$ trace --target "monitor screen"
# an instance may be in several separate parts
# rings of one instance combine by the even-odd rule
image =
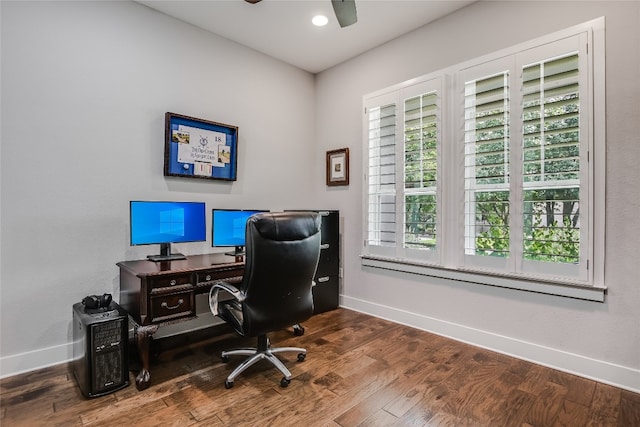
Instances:
[[[222,209],[214,209],[212,212],[212,247],[235,247],[239,248],[245,246],[245,230],[247,219],[251,216],[257,213],[268,212],[267,210],[244,210]]]
[[[130,233],[131,245],[138,245],[161,244],[161,248],[164,255],[170,255],[170,243],[206,241],[206,222],[205,203],[201,202],[146,201],[130,201]]]

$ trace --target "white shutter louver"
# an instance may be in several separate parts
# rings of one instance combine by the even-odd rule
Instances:
[[[396,213],[395,176],[396,158],[395,153],[396,143],[395,139],[396,131],[396,107],[394,103],[383,106],[369,109],[369,120],[368,133],[369,145],[368,150],[369,154],[368,169],[368,236],[367,240],[369,245],[386,246],[396,246]]]
[[[579,204],[580,196],[580,131],[579,64],[577,53],[524,66],[522,73],[523,119],[523,187],[524,259],[568,263],[579,262],[580,234]]]
[[[404,200],[405,208],[404,239],[404,248],[432,249],[436,247],[437,202],[436,185],[437,178],[438,144],[437,124],[438,120],[438,92],[431,92],[410,98],[405,100],[404,123]]]
[[[465,254],[507,257],[509,252],[509,72],[504,72],[465,83],[465,106],[464,111],[465,127]]]

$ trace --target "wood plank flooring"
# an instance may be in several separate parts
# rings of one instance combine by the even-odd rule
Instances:
[[[272,334],[273,346],[293,345],[308,348],[305,362],[297,362],[295,353],[285,354],[281,357],[295,376],[287,389],[279,386],[281,374],[265,361],[255,365],[235,380],[235,387],[226,391],[223,380],[242,359],[232,358],[227,364],[220,362],[220,350],[255,344],[252,340],[243,339],[229,332],[199,341],[185,341],[176,346],[154,342],[157,354],[152,363],[152,386],[140,393],[133,385],[109,395],[92,399],[83,398],[68,365],[62,365],[0,380],[0,426],[13,426],[343,426],[597,426],[640,427],[640,395],[600,383],[554,370],[345,309],[340,309],[317,315],[305,323],[305,335],[296,338],[290,330]]]

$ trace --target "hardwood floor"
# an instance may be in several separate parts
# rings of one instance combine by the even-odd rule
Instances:
[[[259,363],[237,378],[232,389],[224,389],[224,378],[242,359],[233,358],[225,365],[219,358],[220,350],[254,344],[253,340],[241,339],[230,332],[201,341],[186,341],[172,348],[166,344],[155,343],[159,353],[152,363],[152,386],[139,393],[134,385],[102,397],[91,399],[83,398],[68,366],[62,365],[0,380],[0,425],[5,426],[166,426],[386,426],[640,426],[640,395],[434,335],[346,309],[340,309],[315,316],[304,324],[306,331],[302,337],[295,337],[291,330],[272,334],[273,346],[293,345],[308,348],[305,362],[297,362],[294,352],[281,357],[294,376],[288,388],[279,387],[281,374],[266,362]]]

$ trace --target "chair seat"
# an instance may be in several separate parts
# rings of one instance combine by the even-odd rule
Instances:
[[[234,300],[224,301],[219,304],[219,311],[218,316],[233,327],[233,328],[240,336],[245,336],[242,325],[243,325],[243,318],[242,307],[238,302]]]

